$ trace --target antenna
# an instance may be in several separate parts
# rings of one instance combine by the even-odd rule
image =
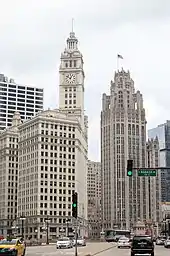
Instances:
[[[74,31],[74,18],[72,18],[72,34]]]

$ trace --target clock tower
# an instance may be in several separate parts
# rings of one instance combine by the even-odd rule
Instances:
[[[67,46],[64,51],[61,55],[61,61],[59,71],[59,109],[63,112],[64,112],[79,116],[84,123],[84,79],[85,77],[83,67],[83,57],[81,53],[78,48],[78,40],[76,37],[74,32],[72,31],[69,36],[67,40]]]
[[[88,117],[84,115],[84,82],[83,57],[81,53],[78,48],[78,40],[75,35],[73,29],[67,40],[67,45],[64,51],[61,55],[61,61],[59,69],[59,111],[62,115],[60,116],[66,120],[67,120],[70,130],[66,129],[65,131],[65,135],[68,140],[65,144],[69,147],[63,155],[66,155],[64,159],[66,163],[65,170],[66,168],[66,175],[69,175],[69,171],[74,172],[75,177],[74,180],[74,190],[78,193],[79,197],[78,218],[81,218],[82,225],[83,225],[80,231],[81,234],[82,230],[86,230],[87,226],[86,219],[87,221],[87,170],[88,148]],[[70,157],[75,160],[74,165],[70,165]],[[72,134],[72,125],[74,129],[74,134]],[[70,119],[74,123],[70,125]],[[67,158],[69,161],[66,161]],[[66,179],[69,180],[69,177]]]

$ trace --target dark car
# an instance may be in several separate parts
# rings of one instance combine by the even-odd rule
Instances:
[[[132,240],[131,247],[131,256],[135,256],[137,254],[151,254],[149,255],[154,256],[154,244],[153,240],[151,236],[144,235],[140,235],[138,236],[134,236]]]

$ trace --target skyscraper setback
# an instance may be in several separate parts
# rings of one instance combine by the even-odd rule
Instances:
[[[130,76],[130,73],[123,70],[115,72],[114,81],[111,80],[110,95],[103,94],[102,102],[101,123],[101,158],[102,180],[102,215],[104,226],[104,228],[114,227],[115,225],[121,228],[130,228],[130,223],[135,223],[139,218],[142,222],[147,219],[147,210],[146,206],[148,202],[148,193],[147,178],[142,177],[138,177],[136,172],[133,173],[133,177],[127,177],[126,172],[127,159],[133,159],[134,166],[139,167],[145,166],[146,162],[146,127],[145,110],[143,106],[143,97],[139,90],[135,92],[134,82]]]

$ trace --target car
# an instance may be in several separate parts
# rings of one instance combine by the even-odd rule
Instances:
[[[164,243],[166,239],[167,238],[161,237],[157,237],[156,241],[156,245],[164,245]]]
[[[58,249],[63,248],[72,248],[73,246],[73,244],[71,240],[67,237],[62,237],[64,238],[59,238],[56,244],[56,248]]]
[[[170,238],[167,238],[164,242],[164,247],[166,248],[170,248]]]
[[[0,235],[0,240],[3,240],[4,238],[4,236],[2,235]]]
[[[135,235],[132,240],[131,247],[131,256],[134,256],[138,254],[148,254],[152,256],[154,256],[154,243],[152,237],[147,235]]]
[[[25,249],[26,251],[24,244],[18,239],[14,239],[6,238],[8,239],[4,239],[0,241],[0,255],[17,256],[24,256],[25,254]]]
[[[84,238],[82,237],[78,237],[77,240],[77,245],[80,246],[86,246],[86,242]],[[76,242],[75,238],[73,241],[73,245],[75,246]]]
[[[125,237],[121,237],[118,241],[117,246],[119,248],[130,248],[131,246],[131,244],[129,238]]]

